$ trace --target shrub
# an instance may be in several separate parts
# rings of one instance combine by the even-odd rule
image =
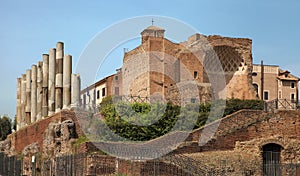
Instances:
[[[105,122],[97,122],[93,124],[99,123],[97,129],[102,128],[104,123],[116,134],[127,139],[137,141],[144,141],[153,139],[163,135],[171,131],[176,123],[177,130],[184,131],[201,127],[205,124],[209,116],[211,107],[213,106],[220,112],[222,103],[221,101],[216,101],[213,105],[208,103],[198,105],[190,104],[182,107],[168,103],[167,105],[156,103],[152,104],[142,103],[134,103],[118,102],[114,104],[112,102],[112,97],[106,97],[101,104],[101,113],[104,118],[105,116]],[[257,100],[247,100],[231,99],[226,101],[226,106],[224,110],[223,116],[231,114],[242,109],[263,110],[263,101]],[[105,139],[110,139],[114,137],[108,135]],[[100,130],[102,134],[106,133]],[[193,118],[197,116],[197,120]],[[212,121],[217,119],[210,119]]]

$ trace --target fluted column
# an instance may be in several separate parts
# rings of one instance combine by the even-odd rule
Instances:
[[[54,114],[55,110],[55,86],[56,68],[56,50],[55,48],[51,48],[49,52],[49,73],[48,90],[48,115],[50,116]]]
[[[42,72],[43,62],[38,62],[37,73],[37,102],[36,119],[37,121],[41,119],[42,115],[42,84],[43,84],[42,80],[43,74]]]
[[[72,82],[71,85],[71,107],[79,107],[80,105],[80,93],[81,87],[80,89],[81,84],[80,75],[78,74],[72,74],[71,81]]]
[[[22,78],[17,78],[17,98],[16,107],[17,105],[16,114],[16,119],[17,123],[16,130],[18,131],[20,129],[21,115],[21,84]]]
[[[71,82],[72,64],[72,57],[71,55],[67,55],[64,57],[63,64],[63,109],[68,109],[71,103]]]
[[[49,55],[47,54],[43,54],[43,73],[42,90],[42,118],[46,118],[48,115],[48,85],[49,69]]]
[[[34,123],[36,120],[37,101],[37,67],[36,65],[32,65],[31,82],[31,123]]]
[[[56,47],[56,74],[55,97],[55,112],[59,112],[62,108],[63,94],[63,66],[64,48],[64,44],[61,42],[57,42]]]
[[[29,69],[27,70],[26,71],[26,106],[25,110],[26,114],[26,124],[29,125],[31,121],[31,70]]]

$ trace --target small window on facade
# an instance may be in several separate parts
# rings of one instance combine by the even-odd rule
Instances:
[[[268,92],[266,90],[264,93],[264,100],[268,100],[269,98]]]
[[[100,93],[98,89],[97,94],[97,99],[101,98],[100,97]]]
[[[195,79],[198,78],[198,72],[196,71],[194,71],[194,77]]]
[[[83,97],[83,105],[85,109],[86,103],[86,94],[84,94]]]
[[[115,95],[119,95],[119,87],[115,87]]]
[[[295,83],[293,82],[291,82],[291,88],[295,88]]]
[[[253,85],[255,89],[255,90],[258,94],[258,84],[254,83]]]
[[[105,95],[105,88],[102,88],[102,97],[106,96]]]
[[[295,100],[295,94],[291,94],[291,100]]]
[[[118,76],[115,76],[115,80],[118,80]]]
[[[283,92],[279,91],[279,96],[278,94],[279,99],[282,99],[282,93]]]

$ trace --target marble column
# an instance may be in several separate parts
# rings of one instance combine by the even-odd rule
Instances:
[[[55,84],[56,82],[55,89],[55,112],[59,112],[62,108],[63,92],[63,66],[64,48],[64,44],[61,42],[57,42],[56,47],[56,79]]]
[[[51,48],[49,52],[49,70],[48,91],[48,115],[50,116],[54,114],[55,110],[55,86],[56,68],[56,50],[55,48]]]
[[[29,125],[31,121],[31,71],[32,70],[28,69],[26,71],[26,105],[25,109],[26,115],[26,124]]]
[[[71,103],[71,82],[72,64],[72,57],[71,55],[67,55],[64,57],[63,64],[63,109],[68,109]]]
[[[21,98],[20,96],[21,100],[21,118],[19,124],[20,124],[20,128],[22,128],[26,126],[26,110],[25,112],[26,104],[26,74],[22,74],[21,87]]]
[[[37,121],[41,119],[42,115],[42,92],[43,92],[42,88],[43,80],[42,82],[43,78],[43,71],[42,73],[43,66],[43,62],[38,62],[37,73],[37,104],[36,119]]]
[[[18,131],[20,129],[21,119],[21,84],[22,78],[17,78],[17,98],[16,107],[17,105],[16,114],[16,119],[17,123],[16,130]]]
[[[49,69],[49,55],[47,54],[43,54],[43,73],[42,90],[42,118],[46,118],[48,115],[48,85]]]
[[[80,75],[78,74],[72,74],[71,81],[71,107],[79,107],[80,105],[80,96],[81,84]]]
[[[36,65],[32,65],[31,71],[32,69],[31,78],[31,123],[35,123],[36,119],[37,102],[37,67]]]

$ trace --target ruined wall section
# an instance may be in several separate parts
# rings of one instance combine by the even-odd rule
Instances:
[[[180,43],[193,52],[204,52],[203,61],[204,68],[203,75],[203,82],[209,83],[210,81],[207,75],[207,71],[213,74],[219,74],[220,70],[217,66],[220,63],[224,72],[224,78],[226,82],[226,86],[227,90],[226,94],[226,98],[252,99],[256,99],[256,93],[254,88],[252,85],[252,43],[251,39],[237,38],[233,38],[217,36],[207,36],[199,34],[193,34],[187,41]],[[220,87],[220,94],[224,93],[225,89]],[[216,64],[216,58],[221,62]]]
[[[149,97],[150,95],[149,74],[149,63],[148,54],[144,53],[136,53],[138,54],[127,56],[131,58],[130,59],[126,59],[127,61],[123,63],[122,70],[122,95],[132,95],[144,97]]]
[[[291,161],[291,160],[299,162],[300,160],[299,146],[300,140],[300,111],[280,111],[276,114],[250,110],[241,110],[220,120],[220,123],[217,130],[209,141],[201,145],[199,141],[200,136],[205,133],[204,128],[201,128],[194,131],[191,134],[187,139],[185,144],[178,148],[176,152],[183,153],[190,153],[204,151],[231,150],[241,151],[257,155],[261,155],[262,146],[269,143],[275,143],[281,145],[283,148],[283,160],[287,161]],[[208,131],[215,125],[219,123],[212,123],[207,126]]]
[[[123,85],[127,88],[125,83],[131,83],[130,94],[147,97],[153,94],[158,93],[162,94],[162,96],[167,97],[168,88],[181,81],[195,81],[199,83],[210,83],[205,70],[209,67],[209,71],[219,75],[220,71],[217,67],[214,71],[216,65],[211,57],[218,57],[223,68],[226,87],[217,88],[220,95],[225,94],[225,98],[252,99],[257,99],[257,93],[252,84],[252,40],[245,38],[233,38],[217,36],[208,36],[196,34],[189,37],[187,41],[180,43],[174,43],[167,39],[160,37],[149,37],[141,45],[129,52],[125,53],[124,59],[124,63],[122,71],[124,80]],[[128,82],[128,72],[136,72],[141,71],[140,76],[137,80]],[[146,74],[148,71],[152,71],[148,75]]]
[[[252,40],[244,38],[232,38],[217,36],[208,36],[207,39],[213,47],[221,60],[226,77],[227,91],[226,98],[253,99],[257,99],[257,94],[252,84],[252,71],[253,67],[252,62]],[[232,73],[232,78],[228,79],[231,75]],[[221,47],[224,47],[223,52]],[[232,69],[236,68],[236,70]]]
[[[77,118],[75,112],[66,110],[62,110],[62,111],[48,118],[39,121],[34,124],[30,125],[25,128],[23,128],[16,132],[12,134],[10,138],[12,146],[11,147],[14,151],[15,154],[22,152],[26,147],[36,142],[38,147],[39,152],[42,152],[45,146],[43,146],[44,141],[46,138],[53,137],[53,142],[56,135],[52,132],[56,131],[59,133],[62,140],[65,139],[61,143],[65,142],[69,142],[69,139],[78,137],[84,135],[80,128]],[[72,134],[65,130],[72,125],[72,129],[70,128],[71,132],[73,130]],[[50,132],[49,129],[52,125],[54,131]],[[71,135],[71,138],[65,136]],[[71,151],[71,148],[66,149]],[[55,125],[57,129],[54,130]]]

